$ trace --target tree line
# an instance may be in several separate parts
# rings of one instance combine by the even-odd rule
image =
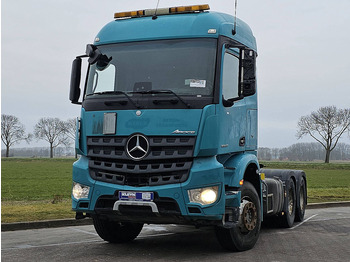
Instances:
[[[43,140],[49,143],[50,158],[54,158],[54,149],[61,145],[68,146],[73,143],[75,138],[76,124],[76,119],[70,119],[63,121],[58,118],[41,118],[34,127],[34,131],[33,134],[27,133],[25,131],[25,127],[16,116],[1,114],[1,139],[6,148],[6,152],[5,156],[9,158],[10,152],[10,148],[14,145],[22,141],[31,142],[35,138],[38,140]]]
[[[258,152],[258,156],[259,160],[263,160],[268,161],[272,160],[289,161],[307,161],[324,160],[326,156],[326,153],[323,146],[316,142],[310,143],[297,143],[285,148],[275,148],[259,147]],[[330,156],[330,160],[339,160],[350,161],[350,145],[345,143],[339,143]]]
[[[50,154],[50,148],[46,146],[41,147],[33,146],[30,146],[26,147],[21,147],[11,148],[9,155],[9,157],[17,157],[36,158],[45,158],[49,156]],[[55,148],[54,149],[54,157],[70,157],[75,155],[75,148],[73,148],[71,144],[70,146],[59,146]],[[2,149],[1,152],[1,156],[4,157],[6,156],[6,149]]]

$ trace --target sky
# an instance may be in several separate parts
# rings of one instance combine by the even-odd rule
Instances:
[[[259,147],[286,147],[298,142],[313,142],[312,138],[296,139],[297,121],[302,116],[307,115],[321,107],[334,105],[340,108],[350,108],[350,51],[349,46],[350,0],[329,1],[323,0],[294,1],[282,0],[238,0],[237,17],[249,24],[257,40],[258,50],[257,68],[259,112]],[[57,117],[63,120],[79,117],[80,107],[69,102],[69,92],[71,64],[76,56],[84,53],[86,44],[92,43],[99,30],[107,23],[112,21],[115,12],[155,8],[158,0],[117,0],[94,1],[90,0],[62,0],[58,1],[36,0],[1,0],[1,114],[16,115],[25,126],[27,132],[32,132],[39,119],[43,117]],[[203,0],[199,1],[173,0],[160,0],[159,7],[167,7],[208,3],[212,11],[234,14],[234,0]],[[35,140],[28,145],[21,143],[15,147],[47,145]],[[345,134],[340,142],[350,143],[350,137]]]

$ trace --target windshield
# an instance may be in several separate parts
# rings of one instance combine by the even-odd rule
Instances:
[[[213,90],[216,56],[216,39],[190,39],[188,40],[167,40],[114,44],[99,46],[97,48],[111,60],[108,66],[104,68],[99,68],[98,63],[90,66],[87,83],[86,98],[92,98],[104,96],[120,96],[123,92],[128,93],[128,96],[134,96],[142,94],[157,94],[156,90],[170,90],[178,96],[213,97]],[[151,90],[153,92],[143,92]]]

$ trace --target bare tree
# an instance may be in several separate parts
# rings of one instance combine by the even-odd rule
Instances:
[[[72,118],[74,119],[68,119],[68,120],[64,122],[65,130],[66,135],[72,140],[75,141],[76,129],[76,119]]]
[[[66,134],[65,133],[65,127],[64,122],[57,118],[41,118],[35,126],[34,129],[34,134],[37,139],[41,139],[46,141],[49,142],[50,146],[50,158],[53,158],[53,149],[62,144],[64,145],[68,144],[68,138]]]
[[[69,119],[64,123],[65,127],[65,133],[69,139],[73,140],[73,142],[75,141],[76,133],[76,122],[77,120],[73,118],[74,119]],[[77,153],[75,150],[75,158],[77,158]]]
[[[298,130],[297,135],[298,139],[299,139],[306,135],[309,135],[323,146],[326,151],[325,163],[329,163],[330,157],[331,152],[336,146],[340,138],[345,131],[349,128],[350,124],[350,109],[338,109],[334,106],[320,107],[316,112],[312,112],[310,115],[301,117],[298,123]]]
[[[28,142],[31,140],[32,135],[28,134],[27,136],[25,133],[25,128],[24,126],[19,120],[16,116],[2,114],[1,117],[1,139],[4,144],[6,147],[6,157],[9,157],[9,151],[11,146],[19,142],[24,140]]]

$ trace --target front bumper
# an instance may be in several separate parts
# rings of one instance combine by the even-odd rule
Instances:
[[[173,223],[184,224],[188,223],[201,224],[220,224],[225,213],[224,167],[214,157],[198,158],[194,159],[192,167],[187,181],[178,184],[174,184],[154,186],[136,187],[113,184],[94,180],[90,177],[88,167],[88,158],[82,157],[73,165],[73,181],[90,187],[89,198],[76,200],[72,195],[72,209],[77,212],[89,213],[92,215],[103,215],[115,220],[124,221],[131,221],[147,223]],[[154,212],[153,204],[147,205],[128,205],[121,203],[117,204],[119,210],[115,210],[115,203],[119,200],[118,191],[150,192],[154,192],[155,197],[153,201],[157,208],[158,212]],[[213,204],[207,205],[202,205],[190,202],[188,194],[188,190],[198,188],[211,187],[218,186],[219,188],[217,200]],[[239,202],[239,199],[233,199],[230,195],[230,203]],[[238,198],[239,195],[233,197]]]

